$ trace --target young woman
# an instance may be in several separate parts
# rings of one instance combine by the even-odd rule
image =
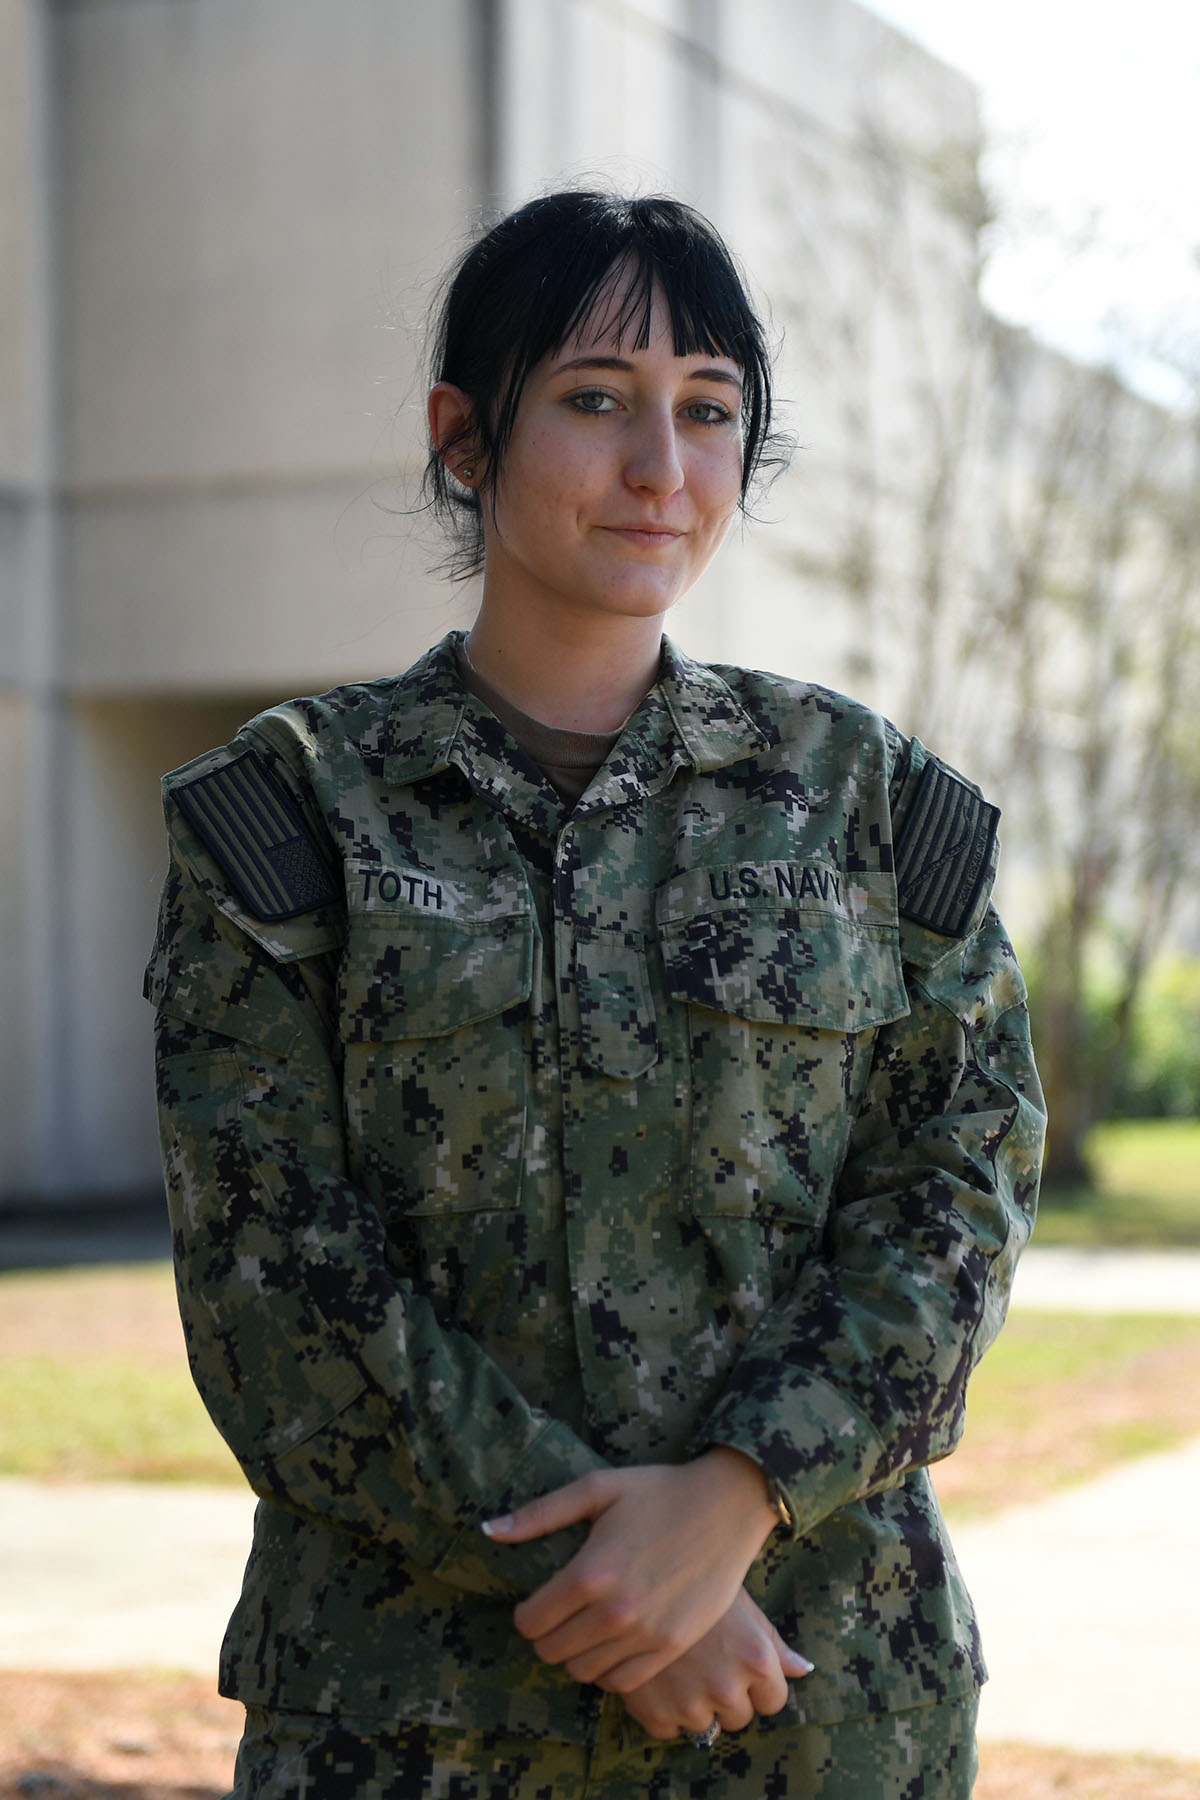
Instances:
[[[980,1645],[927,1473],[958,1439],[967,1374],[996,1332],[1035,1200],[1042,1119],[1019,972],[989,902],[997,814],[970,786],[868,709],[801,681],[693,663],[662,637],[666,613],[704,570],[774,447],[764,334],[713,228],[679,202],[566,192],[524,206],[468,251],[449,285],[437,331],[429,484],[464,571],[483,570],[480,614],[403,675],[275,708],[165,783],[173,857],[147,989],[159,1008],[159,1093],[183,1315],[196,1382],[261,1500],[244,1589],[222,1650],[221,1689],[247,1703],[237,1796],[721,1797],[910,1800],[970,1794]]]

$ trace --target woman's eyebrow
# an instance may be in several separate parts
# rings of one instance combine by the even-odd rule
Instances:
[[[623,372],[635,372],[637,365],[630,360],[615,356],[586,355],[559,363],[555,367],[555,373],[590,369]],[[742,382],[739,376],[714,366],[705,365],[689,371],[688,379],[718,382],[741,390]]]

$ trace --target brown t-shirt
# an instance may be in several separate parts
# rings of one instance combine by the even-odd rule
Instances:
[[[578,802],[621,733],[583,733],[552,727],[535,719],[510,703],[482,677],[470,662],[460,645],[456,652],[459,672],[465,687],[491,710],[527,754],[541,769],[561,797],[572,805]]]

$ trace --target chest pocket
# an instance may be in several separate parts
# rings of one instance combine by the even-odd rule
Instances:
[[[690,1073],[689,1182],[691,1207],[699,1215],[757,1217],[808,1226],[817,1242],[869,1068],[874,1028],[907,1012],[896,928],[820,910],[765,903],[688,911],[677,904],[660,906],[660,933],[669,994],[685,1011]]]
[[[526,1130],[529,1003],[533,976],[534,932],[531,914],[516,913],[473,926],[460,920],[364,918],[354,919],[339,981],[341,1035],[345,1050],[344,1094],[350,1152],[357,1178],[370,1190],[385,1214],[393,1210],[418,1215],[513,1208],[519,1205]]]

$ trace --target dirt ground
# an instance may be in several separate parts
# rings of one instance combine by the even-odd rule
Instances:
[[[160,1366],[181,1363],[186,1353],[171,1273],[166,1265],[152,1264],[44,1271],[5,1277],[0,1315],[0,1355],[52,1355],[62,1357],[125,1354]]]
[[[243,1715],[242,1706],[218,1697],[209,1678],[8,1672],[0,1672],[0,1800],[212,1800],[228,1791]]]
[[[996,1511],[998,1496],[1007,1508],[1041,1500],[1050,1488],[1099,1475],[1114,1462],[1114,1448],[1125,1438],[1142,1439],[1138,1450],[1153,1450],[1200,1433],[1200,1343],[1191,1338],[1150,1349],[1114,1368],[1107,1366],[1091,1375],[1039,1387],[1036,1404],[1022,1421],[1006,1419],[973,1431],[969,1403],[966,1432],[959,1450],[933,1470],[939,1501],[954,1518],[978,1517]]]
[[[229,1790],[242,1708],[215,1695],[208,1679],[141,1676],[0,1673],[0,1800],[217,1800]],[[1158,1760],[1085,1756],[1018,1745],[984,1745],[975,1800],[1200,1800],[1200,1767]]]

